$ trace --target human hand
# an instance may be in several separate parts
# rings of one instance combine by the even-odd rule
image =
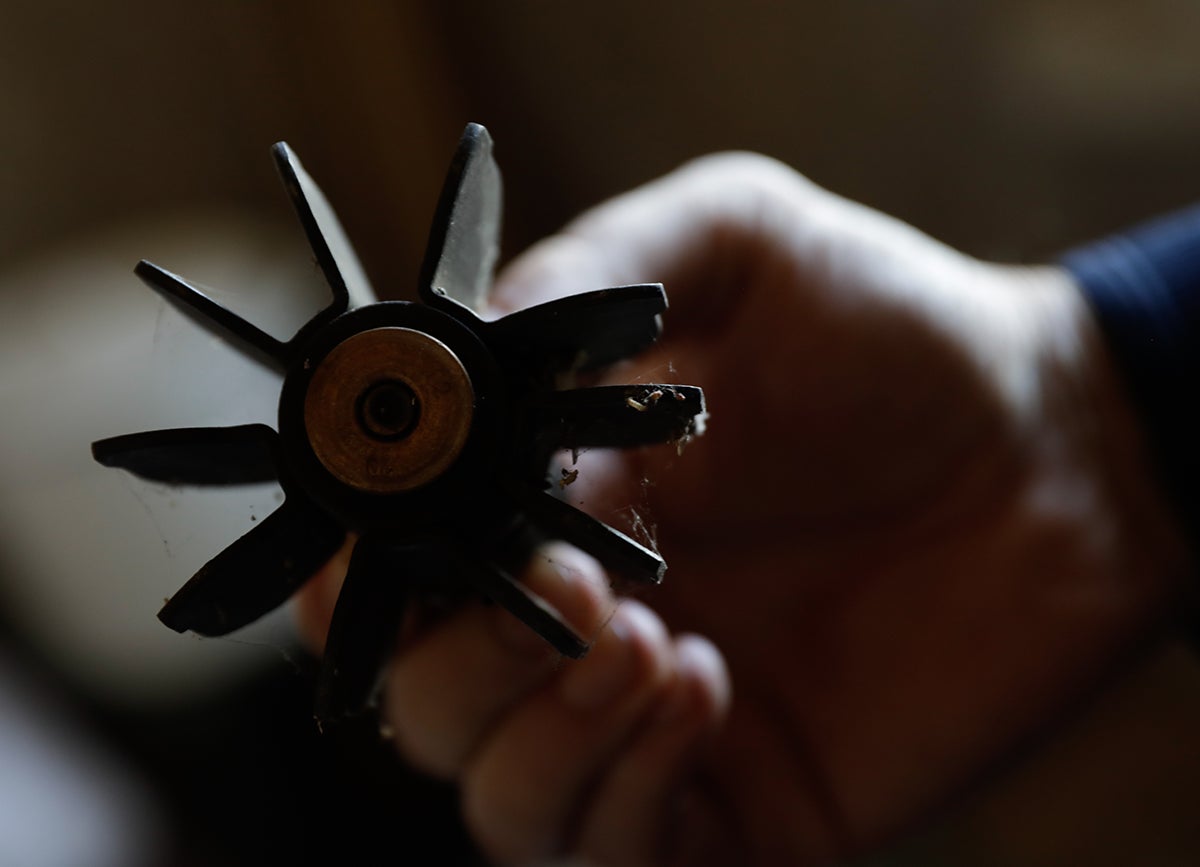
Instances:
[[[505,311],[598,286],[661,280],[671,300],[664,339],[653,351],[611,373],[615,382],[678,380],[703,386],[712,415],[707,433],[678,456],[670,448],[582,455],[571,498],[608,521],[636,511],[653,524],[671,572],[646,602],[618,601],[594,561],[561,546],[534,558],[525,579],[597,644],[586,660],[560,663],[504,611],[472,605],[400,652],[388,674],[386,712],[402,752],[420,768],[461,782],[467,819],[484,850],[500,861],[523,863],[563,852],[617,865],[823,862],[872,847],[921,819],[1066,710],[1160,620],[1188,557],[1143,464],[1138,436],[1079,291],[1060,270],[1001,268],[959,254],[908,227],[823,191],[776,162],[743,154],[704,159],[594,210],[516,260],[498,280],[494,302]],[[335,563],[305,591],[301,610],[315,637],[327,622],[339,581]]]

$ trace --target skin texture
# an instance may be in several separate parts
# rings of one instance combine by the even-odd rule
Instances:
[[[566,854],[610,865],[824,863],[872,849],[926,818],[1067,713],[1127,655],[1162,629],[1190,559],[1149,474],[1139,434],[1077,287],[1059,269],[1002,267],[972,260],[896,221],[827,193],[778,163],[753,155],[726,154],[697,161],[658,181],[599,207],[515,260],[499,279],[494,298],[498,313],[600,286],[661,280],[671,300],[664,338],[652,352],[609,373],[613,382],[663,381],[703,385],[712,414],[706,433],[677,454],[674,448],[582,455],[569,498],[608,521],[649,520],[670,567],[665,584],[635,601],[620,598],[591,559],[561,545],[535,555],[524,578],[597,644],[582,662],[560,661],[502,610],[471,605],[397,651],[387,679],[385,711],[401,752],[420,769],[460,782],[466,819],[484,851],[501,863],[529,863]],[[344,570],[344,556],[307,587],[300,604],[301,622],[318,647]]]

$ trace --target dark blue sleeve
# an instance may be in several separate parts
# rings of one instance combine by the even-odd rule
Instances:
[[[1200,205],[1068,252],[1061,261],[1081,285],[1093,307],[1112,354],[1148,434],[1158,474],[1194,544],[1200,544],[1200,312]]]

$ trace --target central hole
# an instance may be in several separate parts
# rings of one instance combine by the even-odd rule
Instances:
[[[416,395],[405,383],[394,380],[386,380],[370,387],[360,398],[358,405],[358,421],[368,435],[376,439],[386,441],[397,440],[409,435],[416,426],[420,413],[420,405]]]

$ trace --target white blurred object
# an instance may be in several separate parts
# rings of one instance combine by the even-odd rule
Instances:
[[[277,507],[282,495],[274,485],[221,489],[171,489],[93,463],[89,444],[98,438],[150,429],[275,421],[280,377],[242,356],[167,305],[131,273],[138,258],[146,258],[213,290],[213,296],[266,330],[286,338],[329,299],[298,228],[293,231],[222,213],[196,218],[159,220],[112,230],[44,253],[0,274],[0,586],[0,603],[56,664],[112,699],[140,703],[189,698],[289,652],[295,640],[287,610],[280,610],[227,639],[203,639],[171,632],[154,617],[160,607],[197,569]]]
[[[162,818],[154,808],[147,790],[76,726],[70,724],[60,708],[13,667],[9,659],[0,656],[0,864],[24,867],[141,867],[157,863],[164,842]]]

